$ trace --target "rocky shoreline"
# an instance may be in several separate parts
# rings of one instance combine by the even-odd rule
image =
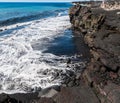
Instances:
[[[73,31],[74,37],[74,41],[76,45],[77,50],[75,55],[70,57],[71,58],[66,58],[65,60],[61,60],[61,62],[66,62],[66,63],[68,67],[72,68],[73,71],[69,70],[68,70],[65,72],[57,70],[55,70],[57,71],[53,74],[54,78],[60,77],[62,81],[61,85],[55,85],[51,87],[49,87],[45,89],[38,88],[32,93],[24,93],[6,94],[4,93],[0,94],[0,103],[54,103],[54,102],[56,103],[56,101],[61,103],[60,101],[62,98],[63,94],[60,93],[63,93],[65,89],[67,93],[68,92],[69,92],[71,88],[76,91],[77,91],[79,86],[82,85],[80,78],[82,71],[85,69],[86,65],[90,59],[90,56],[89,49],[85,43],[82,35],[77,35],[79,34]],[[70,97],[66,98],[66,103],[68,99]],[[47,72],[46,70],[45,74]],[[56,100],[54,99],[57,98]],[[82,51],[81,49],[82,47]],[[60,100],[59,99],[60,98],[61,98]],[[72,101],[71,103],[73,103]],[[67,89],[69,90],[66,90]]]
[[[94,8],[85,6],[80,6],[82,5],[78,4],[70,8],[69,12],[70,20],[75,37],[75,39],[76,47],[78,51],[78,55],[73,57],[73,58],[68,59],[67,62],[68,66],[72,67],[73,68],[73,72],[71,71],[67,71],[67,74],[60,73],[60,75],[64,75],[64,81],[61,86],[57,85],[49,88],[47,88],[36,93],[22,94],[14,94],[10,95],[2,94],[0,96],[0,103],[120,103],[120,41],[120,16],[118,13],[120,10],[107,11],[99,7]],[[80,58],[85,58],[85,63],[80,62]],[[92,55],[89,54],[89,48],[91,54]],[[87,44],[89,46],[88,50]],[[90,55],[91,59],[89,60]],[[88,64],[87,62],[88,60],[89,62]],[[87,63],[87,67],[85,64]]]
[[[70,20],[75,31],[77,31],[82,32],[82,33],[84,36],[84,40],[88,45],[90,48],[90,52],[92,56],[90,61],[87,66],[85,71],[83,72],[82,77],[87,84],[93,88],[98,97],[100,101],[100,103],[119,103],[120,101],[120,41],[120,15],[117,13],[120,12],[119,8],[118,10],[107,11],[103,9],[99,8],[91,8],[83,6],[85,7],[78,5],[76,5],[70,9],[70,14],[69,12],[70,18]]]
[[[61,103],[62,97],[60,96],[63,96],[63,93],[66,89],[66,92],[70,92],[72,88],[73,92],[75,89],[75,94],[78,90],[78,88],[80,88],[89,89],[83,86],[82,87],[81,74],[84,69],[85,69],[86,65],[88,62],[90,58],[89,50],[86,46],[86,45],[83,40],[83,36],[82,38],[81,35],[77,41],[76,38],[78,38],[77,34],[75,33],[75,40],[77,44],[78,44],[81,39],[81,47],[83,47],[83,50],[81,51],[79,46],[77,45],[76,45],[78,50],[77,51],[78,54],[74,56],[70,57],[72,58],[68,58],[65,60],[61,62],[66,62],[69,67],[73,69],[73,71],[69,70],[65,71],[67,72],[65,73],[62,71],[56,71],[56,73],[54,75],[56,79],[58,76],[61,77],[62,83],[61,85],[55,85],[51,87],[45,88],[47,89],[41,89],[35,91],[37,92],[29,93],[20,93],[10,94],[6,94],[4,93],[0,94],[0,103]],[[66,102],[64,103],[70,103],[68,100],[69,96],[65,99]],[[73,103],[75,101],[70,102]],[[77,96],[79,96],[78,93]],[[90,91],[92,92],[91,89]],[[77,101],[79,101],[78,99]]]

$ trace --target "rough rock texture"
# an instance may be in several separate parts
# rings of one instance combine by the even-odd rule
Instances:
[[[69,88],[64,87],[62,88],[59,94],[58,94],[54,97],[54,101],[57,103],[99,103],[99,101],[95,94],[94,93],[91,88],[87,87],[83,86],[85,87],[80,86],[82,87],[67,87]]]
[[[77,5],[76,5],[69,9],[69,11],[70,21],[75,32],[76,31],[82,33],[84,37],[84,39],[86,43],[90,47],[90,51],[92,55],[91,60],[83,74],[82,77],[85,81],[86,83],[92,87],[94,87],[95,92],[98,96],[100,99],[101,103],[120,103],[120,16],[119,14],[120,10],[108,11],[106,11],[100,8],[95,8],[93,9],[88,7]],[[110,89],[110,88],[112,84],[112,89]]]
[[[102,4],[101,5],[102,8],[107,10],[111,10],[120,9],[120,0],[104,0]]]

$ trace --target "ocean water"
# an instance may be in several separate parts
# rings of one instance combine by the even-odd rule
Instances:
[[[69,3],[0,3],[0,26],[5,26],[3,25],[9,24],[9,25],[13,23],[21,22],[25,21],[24,22],[28,20],[32,20],[36,19],[43,18],[50,16],[61,15],[59,14],[61,10],[62,11],[66,12],[65,10],[72,5]]]
[[[26,92],[30,92],[35,90],[35,88],[40,88],[38,87],[45,88],[54,85],[60,85],[62,81],[61,76],[55,77],[55,76],[57,72],[61,72],[66,73],[67,70],[71,70],[71,68],[67,67],[67,66],[66,62],[62,62],[65,60],[75,53],[75,46],[74,46],[72,33],[69,29],[71,25],[70,24],[68,14],[68,8],[72,5],[68,3],[0,3],[0,24],[2,30],[4,30],[0,32],[0,93],[11,93]]]

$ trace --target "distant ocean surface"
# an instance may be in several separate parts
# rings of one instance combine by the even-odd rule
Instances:
[[[0,26],[1,26],[14,23],[19,22],[21,22],[29,20],[37,19],[45,17],[59,15],[57,14],[61,11],[66,11],[64,10],[71,6],[71,4],[69,3],[2,3],[1,1],[0,6]]]
[[[61,72],[66,73],[66,70],[70,70],[72,68],[67,67],[67,65],[64,61],[75,53],[75,47],[73,38],[72,33],[70,29],[71,25],[69,21],[68,10],[71,5],[70,3],[0,3],[0,30],[1,28],[0,35],[0,93],[8,93],[29,92],[33,92],[40,88],[38,87],[45,88],[54,85],[60,85],[62,81],[62,77],[60,76],[56,77],[57,73]]]

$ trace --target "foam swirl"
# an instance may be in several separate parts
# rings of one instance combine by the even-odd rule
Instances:
[[[61,81],[60,77],[58,78],[54,78],[56,74],[56,71],[61,71],[61,69],[64,73],[66,69],[70,69],[71,68],[66,68],[66,63],[61,63],[60,60],[65,58],[66,57],[59,56],[49,53],[44,53],[48,46],[50,41],[54,40],[57,36],[62,36],[64,31],[70,26],[69,21],[69,17],[67,16],[59,16],[61,15],[54,17],[50,18],[37,20],[25,23],[18,24],[17,28],[16,25],[12,25],[7,27],[8,30],[2,32],[3,37],[2,35],[0,38],[0,92],[14,93],[17,92],[30,92],[33,88],[37,88],[40,87],[45,88],[53,85],[57,85],[61,83]],[[36,44],[37,46],[38,44],[39,50],[37,50],[33,48]]]

